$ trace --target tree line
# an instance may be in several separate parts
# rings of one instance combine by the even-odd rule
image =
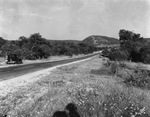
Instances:
[[[129,60],[135,62],[150,63],[150,42],[146,41],[142,36],[141,38],[141,35],[128,30],[122,29],[119,32],[119,38],[120,44],[120,48],[112,48],[109,52],[106,48],[103,52],[103,54],[105,54],[112,60]]]
[[[0,38],[0,56],[4,56],[7,54],[16,54],[20,57],[24,59],[34,60],[37,59],[47,58],[51,56],[62,55],[71,56],[81,54],[87,54],[92,53],[98,49],[96,47],[82,42],[76,43],[71,42],[67,41],[54,41],[48,40],[44,38],[39,33],[35,33],[33,34],[32,34],[28,37],[22,36],[17,40],[13,40],[9,41],[4,39],[1,37]]]

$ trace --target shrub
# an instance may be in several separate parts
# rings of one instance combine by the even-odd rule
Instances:
[[[117,70],[118,68],[119,70],[119,65],[115,62],[111,63],[111,64],[109,68],[109,72],[112,74],[116,74]]]
[[[111,52],[109,55],[109,59],[115,61],[117,61],[120,60],[118,61],[123,60],[127,60],[128,57],[126,53],[122,51],[118,50],[117,51]]]
[[[108,57],[109,53],[109,51],[106,47],[102,52],[102,56]]]
[[[146,46],[145,46],[140,49],[140,51],[142,62],[146,63],[150,63],[150,44]]]

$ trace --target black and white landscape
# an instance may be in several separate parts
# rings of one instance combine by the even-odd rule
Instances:
[[[0,0],[0,117],[150,117],[150,0]]]

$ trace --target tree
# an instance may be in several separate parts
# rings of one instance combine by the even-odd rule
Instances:
[[[51,55],[51,51],[49,47],[47,45],[43,44],[37,44],[33,47],[32,51],[34,54],[35,58],[37,58],[38,60],[38,58],[42,59],[43,58],[47,58]]]
[[[91,53],[96,50],[96,47],[92,46],[88,44],[82,43],[74,43],[71,41],[61,41],[57,40],[57,41],[50,40],[46,40],[46,39],[42,37],[42,35],[38,33],[33,33],[35,34],[32,34],[28,37],[22,36],[17,40],[11,41],[7,41],[3,44],[2,45],[2,52],[4,56],[6,53],[11,54],[17,54],[23,58],[26,59],[36,60],[35,59],[47,58],[52,55],[64,55],[71,56],[81,54],[86,54]],[[0,42],[4,40],[0,38]],[[0,44],[1,46],[1,42]]]
[[[140,35],[141,34],[132,33],[134,32],[130,31],[122,29],[122,30],[119,31],[119,35],[120,45],[122,49],[127,49],[130,44],[132,50],[133,43],[134,44],[136,42],[142,42],[143,40],[142,36],[141,38]]]
[[[128,58],[126,57],[128,57],[126,52],[125,51],[121,51],[117,50],[118,51],[111,52],[109,55],[109,59],[114,61],[118,60],[116,61],[125,60]]]
[[[30,49],[25,47],[20,50],[22,50],[21,54],[23,55],[21,55],[23,59],[35,60],[39,57],[34,56],[37,54]]]
[[[20,48],[24,45],[28,43],[29,42],[27,37],[23,36],[21,36],[20,38],[19,36],[18,44]]]
[[[0,38],[0,50],[1,48],[7,41],[5,40],[1,37]]]
[[[5,40],[1,37],[0,38],[0,56],[3,56],[2,47],[7,41]]]
[[[119,38],[120,36],[119,40],[122,42],[131,41],[140,41],[144,39],[140,36],[140,34],[133,33],[132,31],[128,31],[128,30],[121,29],[119,32]]]
[[[130,31],[122,29],[122,30],[119,31],[119,35],[120,45],[121,50],[124,50],[122,51],[126,50],[129,54],[128,60],[129,59],[135,62],[139,62],[137,61],[141,62],[141,56],[140,52],[139,52],[142,47],[144,43],[143,37],[140,36],[140,34],[132,33],[134,32]]]
[[[15,44],[13,43],[15,42],[9,42],[5,43],[2,47],[2,51],[3,55],[8,54],[16,54],[20,56],[21,56],[21,49],[19,48],[20,47]]]
[[[146,46],[144,46],[140,49],[141,59],[143,63],[149,63],[150,65],[150,43],[146,44],[144,45]]]
[[[47,44],[47,43],[46,39],[45,39],[41,37],[43,36],[38,33],[33,33],[35,34],[31,34],[29,38],[28,38],[30,43],[35,44]]]

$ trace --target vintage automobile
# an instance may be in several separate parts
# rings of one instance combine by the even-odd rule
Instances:
[[[22,64],[23,63],[21,58],[19,58],[17,54],[10,54],[6,56],[6,63],[9,64]]]

